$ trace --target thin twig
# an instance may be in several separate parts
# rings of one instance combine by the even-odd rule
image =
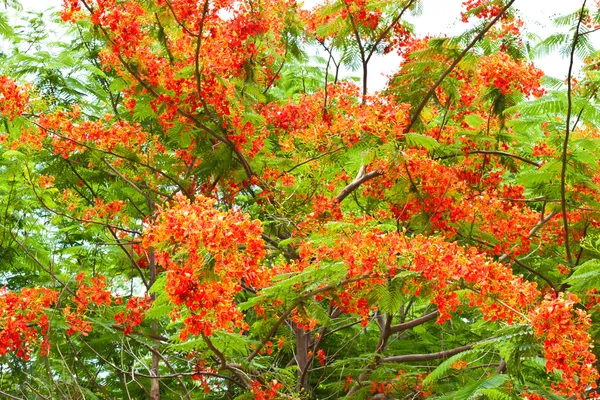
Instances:
[[[538,167],[540,167],[541,163],[536,161],[534,161],[518,155],[506,152],[501,151],[485,150],[472,150],[465,153],[455,153],[442,156],[436,157],[437,160],[441,160],[473,154],[495,155],[509,157],[517,159],[531,165]]]

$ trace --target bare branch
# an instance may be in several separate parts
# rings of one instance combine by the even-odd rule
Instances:
[[[392,334],[404,331],[415,327],[423,324],[439,317],[439,311],[437,310],[423,316],[410,321],[406,322],[396,325],[390,327],[390,333]]]
[[[345,198],[361,186],[365,182],[367,181],[383,175],[383,172],[379,171],[380,170],[376,170],[368,173],[364,173],[360,174],[347,186],[336,196],[336,200],[341,203]]]
[[[392,362],[401,363],[406,362],[425,361],[429,361],[439,359],[445,359],[460,353],[464,352],[473,348],[474,344],[467,345],[452,349],[449,350],[426,354],[414,354],[395,356],[387,357],[382,359],[381,362],[386,363]]]
[[[483,150],[474,150],[464,153],[455,153],[442,156],[435,158],[438,160],[448,159],[451,158],[465,156],[465,154],[474,154],[495,155],[509,157],[517,159],[526,163],[537,167],[541,167],[541,163],[526,158],[518,155],[506,152],[501,151]]]

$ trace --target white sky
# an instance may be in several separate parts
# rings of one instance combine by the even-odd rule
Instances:
[[[459,33],[465,29],[465,25],[460,22],[460,14],[463,0],[423,0],[423,13],[420,17],[410,19],[415,26],[417,35],[446,35],[451,36]],[[551,19],[555,16],[575,12],[581,5],[581,1],[577,0],[516,0],[514,7],[519,10],[526,24],[525,29],[540,36],[545,37],[554,31]],[[384,76],[393,73],[398,66],[399,61],[397,57],[386,56],[385,58],[374,59],[370,64],[370,73],[369,80],[372,84],[370,89],[381,89],[385,82]],[[536,64],[549,75],[559,78],[566,78],[568,64],[567,60],[561,58],[557,53],[541,59],[535,60]],[[21,0],[24,9],[40,11],[53,7],[59,8],[63,0]],[[600,30],[594,40],[596,47],[600,47]],[[305,4],[316,3],[318,0],[305,0]]]

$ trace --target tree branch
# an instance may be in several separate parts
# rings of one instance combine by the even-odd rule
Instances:
[[[417,107],[412,117],[410,122],[405,129],[405,133],[411,132],[410,131],[428,102],[435,93],[436,90],[447,76],[448,76],[467,54],[485,35],[507,11],[513,4],[516,0],[510,0],[504,8],[499,12],[497,16],[488,23],[484,28],[469,44],[443,73],[429,90],[421,102]]]
[[[429,361],[439,359],[445,359],[465,351],[472,349],[474,346],[474,344],[467,345],[452,349],[449,350],[426,354],[415,354],[395,356],[387,357],[382,359],[381,362],[386,363],[392,362],[399,363],[407,362],[424,361]]]
[[[344,199],[354,191],[360,187],[363,183],[367,181],[383,175],[383,173],[378,170],[372,171],[366,174],[362,169],[357,176],[354,181],[353,181],[347,186],[336,196],[336,200],[341,203]]]
[[[0,391],[0,395],[1,395],[8,399],[21,400],[25,400],[25,399],[11,395],[10,394],[3,391]]]
[[[565,238],[565,248],[567,261],[571,266],[573,263],[570,246],[569,229],[569,225],[567,213],[566,194],[566,176],[568,149],[568,144],[571,131],[571,121],[573,104],[572,103],[572,77],[575,53],[579,37],[579,31],[584,17],[585,7],[587,0],[584,0],[581,8],[570,54],[570,58],[567,81],[567,97],[568,101],[565,136],[563,144],[561,178],[561,205],[563,221],[563,226]]]
[[[541,163],[534,161],[518,155],[501,151],[485,150],[473,150],[465,153],[455,153],[442,156],[436,158],[436,160],[442,160],[457,157],[465,156],[465,154],[469,155],[470,154],[476,154],[493,155],[509,157],[517,159],[531,165],[538,167],[540,167]]]
[[[328,155],[333,154],[339,151],[344,149],[344,147],[341,147],[336,149],[325,152],[317,156],[308,159],[298,164],[297,164],[285,172],[285,173],[289,173],[293,171],[295,169],[310,162],[315,161],[319,159]]]
[[[543,274],[525,264],[521,261],[515,258],[513,262],[535,275],[547,282],[554,291],[558,290],[557,289],[551,280]]]
[[[423,316],[407,322],[392,326],[389,329],[391,334],[398,333],[415,327],[423,324],[439,317],[439,311],[437,310]]]

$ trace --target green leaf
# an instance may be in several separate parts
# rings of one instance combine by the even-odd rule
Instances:
[[[469,358],[470,355],[484,352],[487,350],[479,349],[472,349],[455,355],[449,358],[444,361],[429,374],[423,381],[423,385],[427,386],[434,383],[444,376],[450,369],[452,364],[457,361],[464,359]]]
[[[474,129],[480,129],[485,123],[487,121],[480,116],[476,114],[469,114],[469,115],[465,117],[465,121],[468,125]]]
[[[596,259],[592,259],[585,262],[575,268],[573,273],[565,282],[571,285],[570,290],[577,293],[583,294],[589,290],[594,289],[600,286],[600,260]]]
[[[480,394],[480,390],[493,389],[500,387],[509,380],[509,376],[504,374],[495,374],[488,378],[480,381],[476,381],[459,390],[440,397],[440,399],[465,400],[474,400],[478,398]]]
[[[433,150],[439,147],[439,144],[434,138],[420,134],[414,133],[409,133],[405,135],[406,144],[417,147],[422,147],[428,150]]]
[[[2,155],[3,158],[6,159],[16,158],[17,159],[24,159],[25,157],[25,155],[19,151],[15,150],[6,150]]]

